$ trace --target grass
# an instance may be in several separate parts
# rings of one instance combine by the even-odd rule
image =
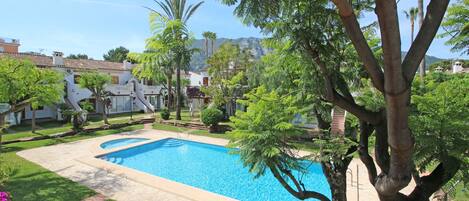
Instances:
[[[162,130],[177,132],[185,132],[189,130],[191,129],[189,129],[184,127],[180,127],[164,124],[154,123],[153,125],[153,129]]]
[[[2,135],[2,141],[9,141],[18,139],[23,138],[32,137],[36,137],[55,134],[70,131],[73,129],[70,123],[65,124],[61,122],[55,121],[48,121],[46,122],[38,122],[37,124],[39,129],[37,129],[36,133],[32,133],[30,123],[24,123],[20,125],[8,128],[7,132]],[[117,114],[109,116],[109,124],[120,124],[129,122],[130,118],[130,114],[126,113],[124,114]],[[88,125],[84,128],[95,128],[100,127],[104,125],[101,115],[96,115],[94,116],[90,116],[88,120]],[[132,116],[135,121],[152,115],[140,113],[136,113]]]
[[[220,138],[229,140],[231,139],[229,135],[224,133],[209,133],[209,131],[205,130],[194,130],[188,133],[191,133],[189,134],[204,136],[216,138]]]
[[[16,143],[9,144],[2,147],[2,154],[0,155],[1,167],[13,167],[14,171],[4,189],[0,189],[10,192],[13,196],[13,199],[23,201],[50,200],[78,201],[96,194],[93,190],[58,175],[20,157],[16,155],[16,152],[27,149],[69,142],[112,134],[135,130],[143,128],[143,125],[135,125],[118,129],[106,130],[80,134],[75,136],[66,137],[58,139],[49,139],[36,141]]]

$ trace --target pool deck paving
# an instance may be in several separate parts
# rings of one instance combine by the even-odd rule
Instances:
[[[16,154],[62,176],[86,186],[107,197],[119,201],[186,201],[190,200],[199,201],[212,201],[235,200],[235,199],[224,196],[142,172],[102,160],[96,157],[112,152],[148,143],[167,138],[176,138],[224,146],[228,143],[228,140],[167,131],[155,130],[146,127],[146,129],[100,137],[56,145],[43,147],[21,151]],[[357,159],[353,159],[349,167],[350,171],[347,174],[347,196],[349,201],[357,200],[357,194],[360,200],[367,201],[379,200],[373,186],[369,183],[367,172],[365,166]],[[99,145],[110,140],[125,138],[129,137],[148,138],[149,140],[128,145],[112,149],[104,150]],[[401,191],[407,195],[415,185],[413,181],[409,186]],[[309,152],[299,151],[298,155],[305,155]],[[357,167],[358,173],[359,183],[357,192]]]

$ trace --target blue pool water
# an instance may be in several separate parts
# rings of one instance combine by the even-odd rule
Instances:
[[[176,139],[166,139],[150,143],[111,153],[101,157],[104,160],[178,182],[237,199],[243,201],[279,201],[298,200],[285,190],[268,170],[264,176],[257,179],[243,166],[238,155],[229,154],[229,149],[224,147]],[[303,181],[307,189],[322,192],[330,198],[331,196],[329,186],[321,168],[320,164],[308,162],[308,168],[309,172],[303,176]]]
[[[123,138],[125,139],[120,139],[108,141],[104,143],[100,144],[101,148],[105,149],[109,149],[118,147],[128,145],[134,143],[141,142],[149,139],[143,138]]]

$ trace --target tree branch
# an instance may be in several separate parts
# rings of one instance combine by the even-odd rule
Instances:
[[[439,28],[447,8],[450,0],[431,0],[427,8],[427,12],[423,23],[416,37],[403,61],[402,66],[404,70],[404,76],[409,85],[413,79],[421,61],[425,55],[437,32]]]
[[[349,36],[361,60],[364,64],[366,70],[370,76],[373,84],[379,91],[384,92],[384,75],[379,64],[367,42],[361,29],[359,23],[351,5],[348,0],[332,0],[338,9],[342,22],[343,23],[347,33]]]
[[[360,121],[360,139],[358,153],[359,153],[360,159],[365,165],[367,169],[370,182],[373,186],[376,181],[377,174],[377,170],[373,159],[369,154],[368,149],[368,140],[370,135],[373,131],[373,127],[365,122],[364,121]]]
[[[273,165],[269,165],[269,169],[270,169],[274,176],[288,192],[297,198],[302,200],[310,198],[314,198],[319,200],[322,201],[329,201],[331,200],[324,195],[320,193],[313,191],[308,191],[298,192],[293,189],[281,175],[277,167]]]
[[[308,42],[305,42],[305,48],[310,56],[311,56],[313,61],[318,65],[320,70],[324,77],[325,81],[325,97],[326,101],[333,103],[353,114],[359,118],[364,120],[373,124],[378,124],[381,120],[379,113],[369,111],[365,109],[365,107],[357,105],[353,100],[353,98],[346,98],[335,91],[333,85],[330,73],[328,71],[325,63],[321,60],[318,52],[314,49],[311,46]]]
[[[442,162],[434,169],[430,175],[425,176],[421,177],[421,181],[419,185],[417,185],[409,196],[408,195],[409,200],[427,200],[430,196],[444,185],[456,174],[459,169],[461,165],[461,161],[454,157],[449,157],[447,162],[444,163]]]

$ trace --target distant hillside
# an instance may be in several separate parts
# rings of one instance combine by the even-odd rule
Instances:
[[[445,59],[439,58],[434,56],[426,55],[425,58],[426,64],[426,68],[424,68],[428,70],[428,67],[432,64],[443,60],[447,60]],[[400,54],[402,54],[402,59],[404,59],[404,58],[407,53],[407,52],[404,51]]]
[[[270,51],[266,48],[262,47],[261,42],[262,39],[258,38],[251,37],[249,38],[242,38],[234,39],[220,38],[216,40],[215,45],[215,52],[219,46],[225,42],[231,41],[232,43],[239,44],[241,48],[247,48],[251,49],[253,56],[258,59]],[[191,62],[191,70],[197,72],[203,69],[206,65],[205,61],[207,60],[204,49],[205,41],[204,39],[199,39],[194,41],[192,47],[200,49],[200,52],[193,55]],[[437,57],[426,55],[426,68],[433,63],[443,60],[445,60]],[[406,53],[407,52],[402,52],[403,59]],[[209,40],[209,51],[211,46],[210,41]]]
[[[238,44],[242,49],[247,48],[251,49],[252,55],[257,59],[264,55],[268,52],[268,49],[262,47],[260,38],[256,38],[250,37],[252,38],[242,38],[234,39],[220,38],[216,40],[215,45],[215,52],[219,48],[221,44],[229,41],[235,44]],[[199,39],[194,41],[192,47],[200,49],[200,53],[196,53],[192,56],[191,65],[191,70],[196,72],[201,70],[206,66],[205,62],[207,58],[205,54],[205,39]],[[209,50],[211,50],[211,43],[209,40]]]

